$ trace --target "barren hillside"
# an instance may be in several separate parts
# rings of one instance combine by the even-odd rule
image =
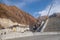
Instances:
[[[14,6],[8,6],[4,4],[0,4],[0,18],[6,18],[10,19],[14,22],[17,22],[23,24],[30,24],[35,22],[36,20],[34,17],[27,13],[21,10]]]

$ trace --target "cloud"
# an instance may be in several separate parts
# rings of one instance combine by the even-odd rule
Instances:
[[[60,0],[55,0],[54,4],[51,10],[51,13],[58,12],[60,12]]]
[[[39,15],[36,11],[33,16],[36,18],[37,18],[41,15],[40,14]]]
[[[23,8],[26,4],[27,3],[23,2],[20,0],[16,1],[18,0],[0,0],[0,2],[8,5],[17,6],[19,8]]]
[[[8,1],[8,0],[3,1],[5,0],[0,0],[0,3],[6,3],[7,5]]]
[[[56,13],[60,13],[60,0],[55,0],[53,3],[53,5],[49,14],[50,15],[56,12]],[[49,5],[43,10],[36,13],[41,14],[41,16],[47,15],[48,11],[50,7],[50,5]]]
[[[19,8],[24,8],[26,5],[26,3],[23,2],[19,3],[13,4]]]
[[[23,8],[26,6],[28,6],[26,5],[34,2],[37,2],[39,0],[17,0],[19,1],[15,0],[0,0],[0,2],[4,3],[4,4],[17,6],[17,7],[22,9]]]
[[[47,15],[49,10],[50,6],[46,6],[48,7],[42,11],[40,11],[37,13],[42,15],[40,16]]]
[[[23,0],[23,2],[31,3],[39,1],[40,0]]]

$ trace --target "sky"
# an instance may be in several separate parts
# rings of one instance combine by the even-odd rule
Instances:
[[[3,3],[8,5],[15,6],[24,11],[30,14],[36,18],[40,16],[42,16],[47,15],[47,14],[52,3],[53,3],[53,6],[52,7],[49,15],[54,14],[52,13],[58,12],[56,13],[60,12],[60,0],[0,0],[0,3]]]

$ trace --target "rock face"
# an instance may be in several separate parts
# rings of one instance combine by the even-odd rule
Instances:
[[[8,6],[4,4],[0,4],[0,18],[4,18],[9,19],[14,22],[16,22],[20,24],[24,24],[27,25],[32,24],[36,22],[36,19],[34,17],[27,13],[19,9],[15,6]],[[0,25],[1,25],[1,24],[0,23]]]

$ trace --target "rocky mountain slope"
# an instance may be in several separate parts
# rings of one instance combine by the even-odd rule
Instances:
[[[0,18],[4,18],[9,19],[13,22],[16,22],[20,24],[26,24],[27,25],[32,24],[36,22],[36,19],[34,17],[27,13],[21,10],[15,6],[8,6],[4,4],[0,4]],[[1,22],[0,24],[1,26]]]

